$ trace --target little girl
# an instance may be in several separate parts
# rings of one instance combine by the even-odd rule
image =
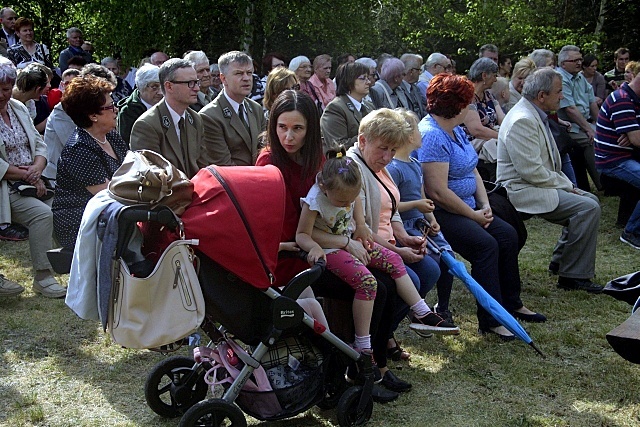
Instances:
[[[399,255],[373,242],[370,229],[366,226],[362,203],[359,197],[362,185],[360,173],[356,163],[347,157],[343,146],[336,150],[329,150],[326,155],[327,160],[306,198],[301,199],[302,212],[296,235],[296,242],[301,248],[309,253],[309,261],[314,262],[321,257],[327,260],[327,269],[339,277],[356,291],[352,308],[354,320],[355,338],[354,347],[362,351],[371,351],[371,342],[369,329],[377,285],[376,279],[366,267],[373,267],[390,274],[396,282],[398,295],[409,305],[414,315],[410,328],[419,331],[429,331],[442,334],[459,334],[459,328],[447,322],[431,311],[414,286]],[[323,248],[311,238],[314,228],[331,234],[345,236],[345,244],[340,248]],[[352,239],[360,241],[367,251],[363,256],[357,257],[347,251]]]
[[[420,148],[422,144],[422,139],[418,127],[418,118],[414,113],[406,110],[400,110],[413,130],[412,138],[396,150],[394,158],[386,168],[393,179],[400,192],[400,200],[398,207],[404,227],[408,234],[418,236],[423,235],[418,224],[426,220],[430,226],[428,234],[431,239],[439,247],[448,251],[453,251],[440,231],[440,227],[432,213],[435,208],[434,203],[424,195],[423,176],[420,163],[416,159],[411,157],[410,153]],[[428,253],[440,264],[441,274],[437,283],[438,302],[434,307],[437,314],[451,323],[453,323],[452,315],[449,309],[449,303],[453,280],[447,265],[439,259],[439,253]]]

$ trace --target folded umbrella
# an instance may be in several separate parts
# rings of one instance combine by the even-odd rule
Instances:
[[[545,356],[532,340],[524,329],[515,318],[478,283],[468,272],[463,262],[457,260],[448,252],[440,248],[427,234],[428,228],[428,224],[423,230],[423,234],[426,240],[430,250],[434,251],[439,253],[442,259],[447,265],[451,274],[460,279],[474,296],[479,304],[486,310],[502,325],[517,337],[529,345],[539,354],[544,358]]]

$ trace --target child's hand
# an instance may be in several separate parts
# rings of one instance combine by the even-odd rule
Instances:
[[[373,250],[373,246],[374,242],[373,239],[372,234],[368,227],[366,226],[357,226],[353,234],[352,238],[360,242],[367,251]]]
[[[440,231],[440,226],[435,218],[435,217],[431,219],[430,224],[430,228],[428,233],[430,236],[434,236],[438,234]]]
[[[432,200],[428,199],[424,198],[426,199],[420,199],[415,201],[416,207],[421,213],[430,213],[434,211],[435,207],[435,206]]]
[[[326,261],[326,255],[324,251],[318,246],[316,246],[311,249],[308,253],[307,260],[310,265],[314,265],[319,259],[325,259]]]
[[[280,242],[278,252],[285,251],[299,252],[300,250],[299,246],[294,242]]]

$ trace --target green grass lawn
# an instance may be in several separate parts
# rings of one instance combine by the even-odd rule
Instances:
[[[413,390],[388,405],[375,405],[370,426],[640,426],[640,366],[631,364],[619,357],[606,343],[605,334],[629,317],[631,307],[607,296],[557,290],[556,279],[547,274],[549,257],[561,228],[533,217],[528,223],[529,239],[520,256],[523,284],[523,300],[529,308],[544,313],[550,320],[545,324],[524,324],[525,328],[547,356],[544,360],[522,342],[501,343],[496,337],[483,338],[478,335],[474,300],[459,281],[455,282],[451,306],[462,333],[456,337],[419,338],[403,324],[396,335],[412,356],[410,361],[390,365],[399,377],[413,382]],[[114,345],[96,322],[79,320],[60,300],[52,300],[37,296],[31,291],[28,248],[26,243],[0,242],[0,272],[28,288],[20,297],[0,299],[0,426],[176,426],[178,421],[159,418],[146,406],[143,387],[146,375],[163,356],[152,352],[127,350]],[[598,235],[597,282],[604,284],[611,279],[640,269],[640,252],[618,241],[620,230],[614,226],[618,199],[603,198],[603,217]],[[333,412],[314,409],[292,420],[270,423],[274,426],[337,426]],[[429,293],[428,302],[432,305],[436,296]]]

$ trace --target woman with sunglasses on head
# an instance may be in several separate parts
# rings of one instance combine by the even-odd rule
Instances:
[[[336,75],[337,90],[335,99],[329,103],[323,112],[320,123],[324,139],[324,151],[331,145],[343,145],[347,148],[353,146],[357,139],[359,126],[362,118],[375,109],[373,105],[364,99],[368,94],[372,83],[369,76],[370,68],[360,62],[342,64],[338,69]]]
[[[121,166],[129,146],[115,130],[118,110],[110,96],[115,86],[107,80],[89,75],[74,79],[67,85],[61,102],[64,110],[76,124],[76,128],[63,149],[58,162],[56,181],[57,185],[52,208],[55,235],[62,246],[70,249],[74,248],[83,213],[87,203],[95,194],[106,188],[115,171]]]

